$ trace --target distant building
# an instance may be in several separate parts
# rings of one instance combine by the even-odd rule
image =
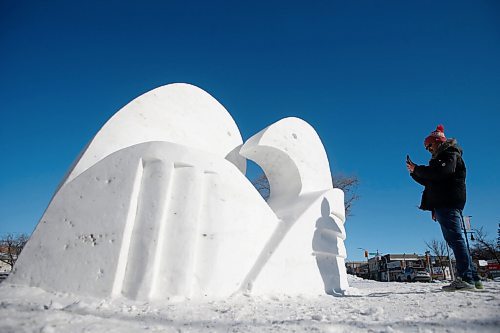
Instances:
[[[365,261],[352,261],[350,262],[346,262],[346,269],[347,273],[361,277],[362,277],[366,275],[367,278],[368,273],[368,269],[367,262]]]
[[[401,278],[401,274],[408,266],[420,270],[427,270],[433,279],[451,279],[448,257],[437,257],[415,254],[389,254],[374,256],[366,261],[350,262],[346,263],[347,272],[363,278],[381,281],[397,281]]]
[[[401,271],[408,267],[420,268],[424,268],[424,262],[422,262],[422,256],[415,254],[388,254],[372,258],[373,260],[373,268],[374,272],[372,275],[373,279],[381,281],[397,281]]]

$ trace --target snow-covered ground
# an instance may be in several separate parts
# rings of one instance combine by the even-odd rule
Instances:
[[[314,297],[281,295],[272,297],[238,296],[230,299],[205,301],[179,300],[166,303],[136,302],[121,300],[98,299],[45,291],[40,289],[13,285],[3,282],[0,286],[0,332],[106,332],[309,332],[500,332],[500,282],[486,282],[484,291],[441,292],[442,283],[404,283],[367,281],[349,276],[350,284],[358,290],[347,297],[336,297],[321,295]]]

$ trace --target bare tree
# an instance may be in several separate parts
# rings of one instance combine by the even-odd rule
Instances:
[[[15,235],[11,233],[5,235],[0,238],[0,261],[5,263],[9,265],[12,271],[12,269],[15,263],[23,248],[28,240],[29,236],[23,233]]]
[[[352,176],[347,176],[340,174],[337,175],[332,175],[332,182],[334,188],[338,188],[344,191],[345,197],[345,204],[346,216],[351,216],[353,203],[360,197],[356,194],[356,190],[359,183],[359,178]],[[261,173],[252,183],[264,199],[267,201],[270,195],[270,185],[265,173]]]
[[[497,235],[497,248],[500,249],[500,223],[498,224]]]
[[[445,278],[444,273],[445,269],[448,265],[447,261],[448,259],[447,253],[448,253],[445,241],[433,239],[429,242],[425,242],[425,243],[427,247],[430,251],[432,255],[436,257],[437,264],[441,267],[443,274],[443,278]]]
[[[479,259],[493,259],[500,263],[500,249],[495,245],[495,241],[487,239],[488,237],[487,233],[483,230],[483,226],[481,228],[473,230],[475,235],[474,239],[475,245],[471,252],[472,252],[473,257],[477,257]]]
[[[266,201],[269,199],[270,193],[270,185],[265,173],[261,173],[256,179],[252,181],[252,183],[259,193]]]
[[[344,193],[344,201],[346,216],[350,216],[352,213],[352,209],[353,203],[360,197],[356,193],[357,187],[359,184],[359,179],[354,176],[348,176],[340,174],[332,175],[333,187],[341,189]]]

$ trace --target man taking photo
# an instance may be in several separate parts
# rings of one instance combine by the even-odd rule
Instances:
[[[431,211],[433,219],[439,222],[444,238],[454,254],[456,260],[457,278],[449,285],[442,287],[445,291],[468,290],[476,288],[483,290],[483,286],[474,267],[463,237],[461,227],[463,219],[462,212],[466,202],[466,167],[462,157],[462,150],[455,139],[446,139],[443,125],[438,125],[435,131],[425,138],[424,143],[425,148],[432,155],[428,165],[416,165],[407,157],[406,166],[412,178],[417,182],[425,187],[422,196],[420,209]]]

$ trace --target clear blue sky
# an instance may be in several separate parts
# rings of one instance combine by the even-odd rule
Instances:
[[[271,123],[288,116],[300,117],[314,126],[324,142],[333,172],[357,176],[361,181],[352,217],[346,223],[348,260],[362,259],[360,247],[375,252],[424,253],[426,240],[441,239],[440,231],[427,212],[418,211],[421,188],[408,175],[404,161],[408,152],[416,163],[426,163],[429,157],[422,144],[424,138],[440,123],[444,124],[446,136],[457,138],[465,151],[464,158],[468,167],[468,202],[464,213],[472,216],[473,227],[483,227],[494,239],[500,219],[499,181],[500,155],[500,1],[261,1],[242,2],[228,1],[0,1],[0,148],[0,232],[32,232],[59,182],[82,148],[115,112],[140,94],[167,83],[188,82],[203,88],[220,101],[233,116],[245,140]]]

